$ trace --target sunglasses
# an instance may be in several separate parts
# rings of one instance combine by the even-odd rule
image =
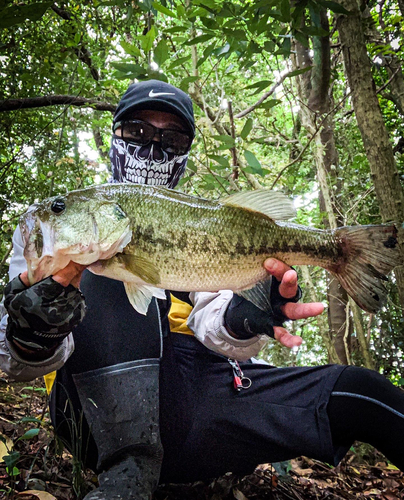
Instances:
[[[141,146],[145,146],[152,142],[153,138],[158,135],[160,139],[161,147],[165,152],[180,155],[187,153],[190,149],[193,139],[193,137],[186,132],[172,129],[160,129],[147,122],[139,120],[123,120],[114,124],[114,131],[121,127],[120,137],[125,140]]]

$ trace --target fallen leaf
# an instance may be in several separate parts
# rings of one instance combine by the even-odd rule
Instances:
[[[248,498],[239,490],[235,488],[233,488],[233,495],[236,500],[248,500]]]
[[[9,450],[11,450],[13,446],[13,442],[10,438],[0,434],[0,463],[4,463],[3,457],[8,454]]]
[[[35,490],[28,490],[18,494],[16,498],[23,500],[56,500],[58,499],[49,493],[43,491]]]

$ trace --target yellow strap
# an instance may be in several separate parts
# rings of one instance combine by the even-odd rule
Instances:
[[[170,327],[170,331],[189,335],[193,335],[193,332],[188,328],[187,324],[187,320],[192,310],[192,306],[186,302],[182,301],[171,294],[171,298],[172,304],[168,316]]]
[[[193,335],[193,332],[188,328],[187,324],[187,320],[189,315],[192,310],[192,306],[186,302],[182,301],[171,294],[171,298],[172,304],[168,316],[170,327],[170,331],[184,334],[189,335]],[[44,376],[45,385],[48,395],[51,391],[55,380],[56,374],[56,370]]]
[[[54,371],[44,376],[44,378],[47,394],[49,395],[52,389],[56,376],[56,371]]]

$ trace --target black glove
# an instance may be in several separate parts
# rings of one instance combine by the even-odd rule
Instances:
[[[301,299],[302,293],[299,286],[296,296],[292,298],[284,298],[279,292],[279,288],[280,282],[273,277],[272,278],[270,293],[270,301],[273,312],[264,311],[257,307],[250,301],[236,294],[235,293],[225,313],[224,318],[225,325],[228,329],[236,338],[245,340],[261,334],[266,334],[274,339],[274,333],[273,326],[281,326],[284,322],[290,320],[281,312],[281,306],[289,302],[297,302]]]
[[[84,317],[86,308],[84,298],[80,291],[72,285],[64,286],[49,277],[29,287],[25,286],[18,276],[8,283],[4,292],[4,305],[9,314],[6,335],[9,340],[15,340],[24,347],[31,350],[42,350],[51,349],[59,345],[75,326],[79,324]]]

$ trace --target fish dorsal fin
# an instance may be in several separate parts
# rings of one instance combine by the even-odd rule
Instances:
[[[119,261],[125,268],[133,274],[141,278],[142,280],[154,285],[158,284],[160,281],[160,275],[158,270],[153,263],[142,257],[137,256],[123,253],[117,256]]]
[[[250,301],[257,307],[263,311],[269,313],[273,313],[271,302],[271,291],[272,277],[270,274],[267,278],[260,281],[256,283],[254,287],[246,290],[238,291],[237,290],[237,294]]]
[[[142,314],[147,315],[148,308],[153,296],[162,299],[166,299],[166,296],[164,290],[155,287],[144,285],[139,286],[138,284],[125,282],[124,284],[127,295],[129,301],[136,311]]]
[[[293,202],[282,193],[277,191],[272,191],[263,189],[253,191],[239,192],[219,200],[220,203],[230,206],[236,206],[262,213],[274,220],[286,220],[295,217],[296,213]]]

